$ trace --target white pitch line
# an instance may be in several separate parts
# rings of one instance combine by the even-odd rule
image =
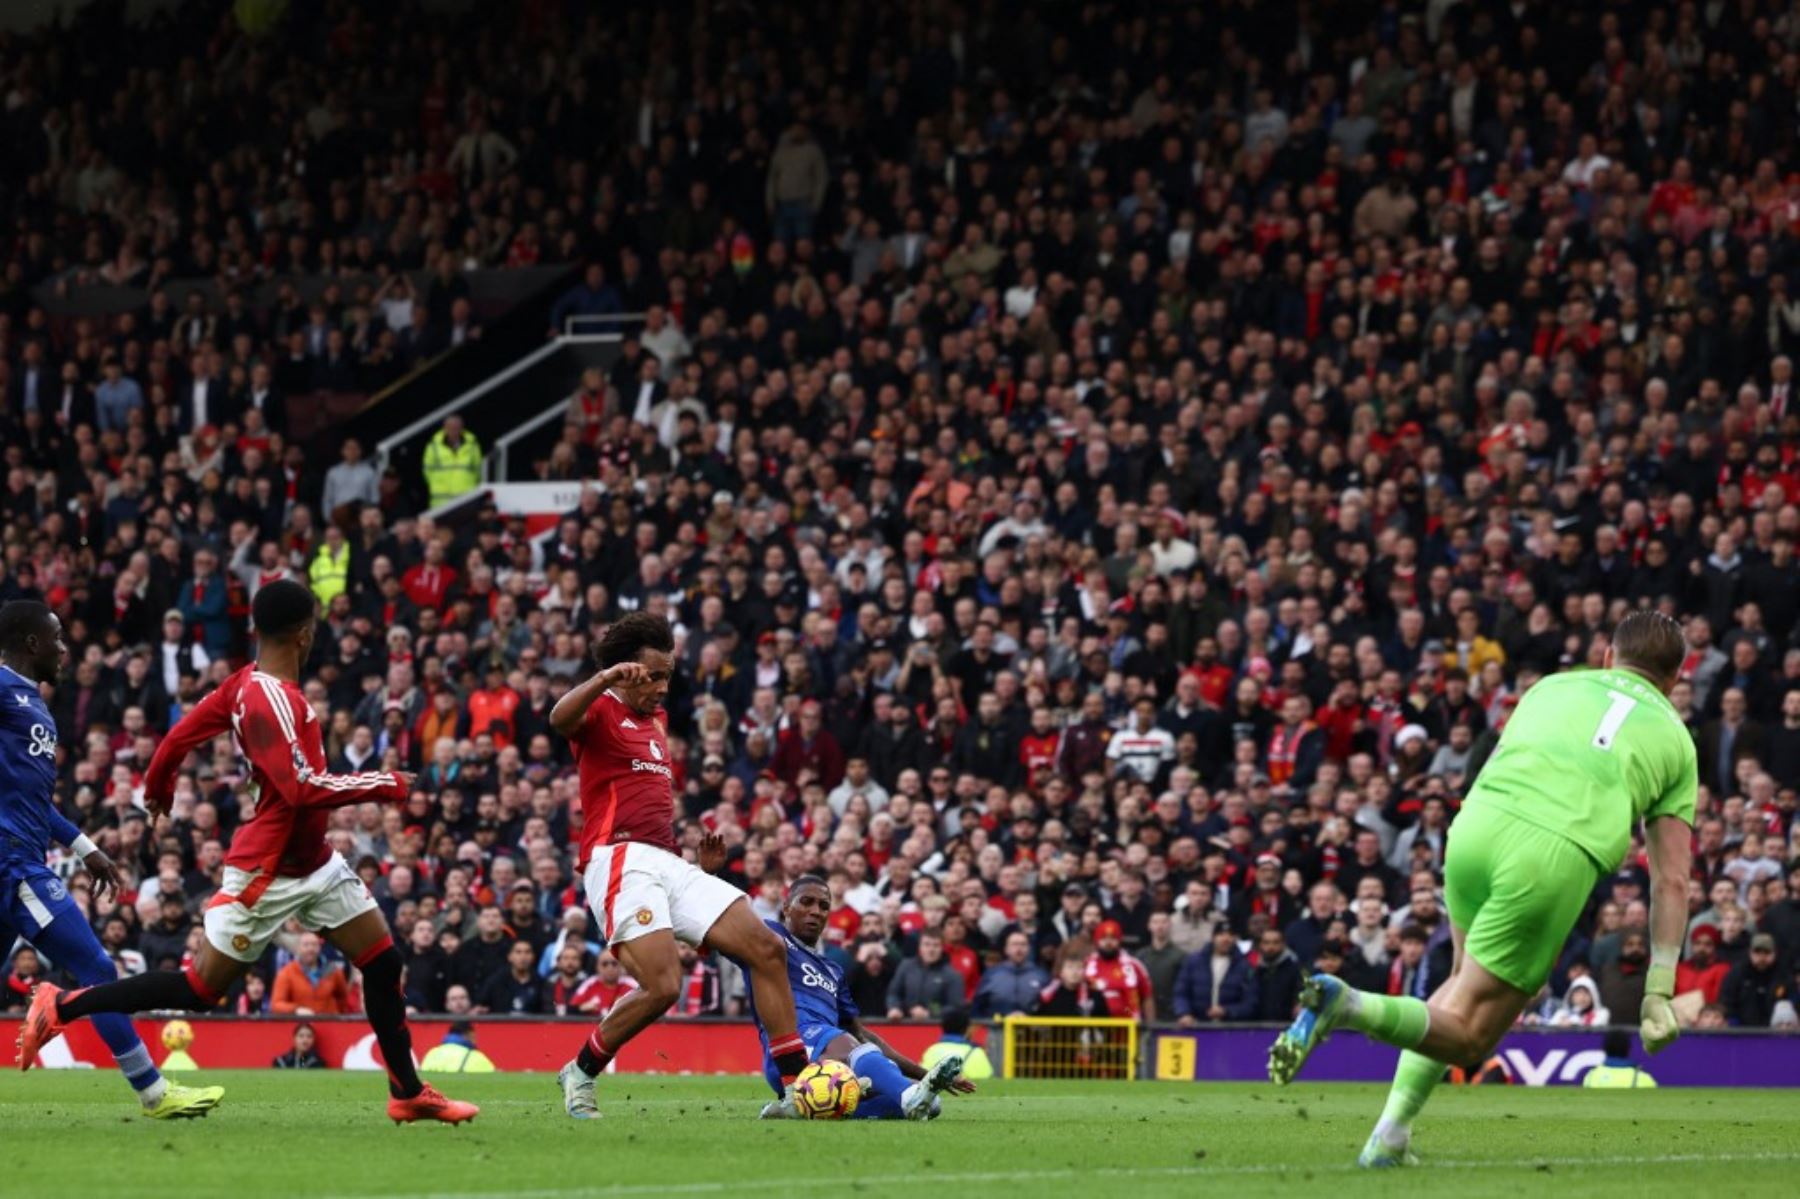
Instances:
[[[923,1170],[905,1174],[846,1176],[839,1182],[872,1186],[932,1184],[1031,1183],[1104,1177],[1205,1179],[1242,1176],[1335,1174],[1356,1172],[1359,1168],[1349,1162],[1317,1166],[1274,1163],[1211,1167],[1202,1165],[1158,1168],[1106,1167],[1008,1171],[942,1172]],[[440,1191],[397,1194],[386,1191],[380,1199],[626,1199],[637,1196],[686,1195],[784,1191],[793,1188],[793,1179],[741,1180],[478,1192]],[[1800,1161],[1800,1152],[1759,1152],[1755,1153],[1586,1156],[1576,1157],[1525,1156],[1507,1160],[1449,1159],[1425,1162],[1407,1173],[1443,1170],[1569,1168],[1639,1165],[1782,1163]],[[369,1194],[328,1196],[324,1199],[372,1199]]]
[[[762,1179],[659,1184],[631,1184],[606,1187],[521,1190],[498,1192],[426,1192],[397,1195],[385,1192],[381,1199],[611,1199],[638,1196],[681,1195],[785,1191],[794,1188],[794,1179]],[[1047,1181],[1084,1178],[1103,1172],[1109,1177],[1197,1177],[1209,1172],[1197,1167],[1138,1168],[1097,1167],[1091,1170],[1072,1168],[1037,1170],[939,1173],[928,1169],[906,1174],[844,1176],[836,1180],[839,1184],[878,1186],[929,1183],[986,1183],[1028,1181]],[[373,1199],[368,1195],[333,1195],[322,1199]]]

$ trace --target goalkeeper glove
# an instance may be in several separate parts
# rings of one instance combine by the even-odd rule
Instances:
[[[1668,965],[1653,965],[1647,974],[1646,991],[1640,1007],[1640,1038],[1646,1051],[1653,1055],[1659,1052],[1677,1039],[1680,1033],[1679,1024],[1670,1001],[1674,987],[1674,968]]]
[[[1640,1037],[1646,1051],[1654,1055],[1675,1041],[1679,1037],[1680,1030],[1669,996],[1647,993],[1642,1002],[1640,1012]]]

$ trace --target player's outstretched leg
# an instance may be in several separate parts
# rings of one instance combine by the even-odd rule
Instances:
[[[65,992],[49,983],[39,985],[19,1036],[21,1070],[30,1068],[42,1047],[55,1039],[71,1021],[92,1016],[96,1027],[138,1093],[146,1117],[168,1120],[202,1117],[218,1106],[224,1095],[223,1087],[189,1087],[164,1080],[154,1066],[125,1013],[147,1010],[178,1010],[203,1011],[215,1006],[220,995],[192,965],[183,972],[157,971]],[[78,970],[78,977],[115,976],[110,963],[101,953],[99,962],[89,962]]]
[[[185,1119],[205,1116],[223,1099],[222,1087],[189,1087],[167,1081],[157,1069],[128,1017],[117,1013],[101,1013],[93,1018],[95,1029],[111,1051],[117,1065],[138,1096],[144,1115],[157,1119]],[[97,985],[117,980],[117,970],[79,914],[64,915],[60,915],[33,940],[84,985]],[[47,1001],[54,1005],[54,993]]]
[[[194,965],[179,971],[154,971],[110,982],[66,992],[48,983],[38,984],[18,1037],[20,1070],[28,1070],[45,1044],[55,1040],[72,1021],[106,1013],[130,1013],[167,1010],[204,1011],[216,1005],[222,992],[209,984]]]
[[[767,1035],[770,1055],[785,1087],[789,1087],[808,1063],[807,1047],[798,1034],[794,1000],[787,969],[787,945],[754,915],[747,899],[740,897],[713,923],[704,940],[705,947],[722,953],[747,968],[757,1015]]]
[[[563,1092],[566,1114],[581,1120],[599,1117],[595,1083],[626,1043],[662,1016],[678,999],[682,982],[679,956],[673,934],[665,928],[611,947],[640,986],[613,1007],[583,1043],[576,1056],[559,1071],[556,1081]],[[766,1020],[771,1050],[784,1084],[789,1084],[807,1062],[805,1047],[795,1032],[792,998],[787,984],[785,948],[782,942],[751,916],[762,945],[756,952],[742,952],[708,943],[748,965],[759,1015],[774,980],[787,1003],[786,1036],[778,1036],[775,1016]],[[736,905],[749,915],[747,902]]]
[[[784,1091],[779,1103],[783,1116],[796,1115],[791,1084],[809,1062],[808,1048],[798,1033],[796,1011],[788,970],[787,944],[756,917],[747,899],[740,894],[711,924],[702,942],[705,948],[722,953],[746,969],[758,1019],[767,1037],[768,1052]]]
[[[1460,955],[1451,975],[1428,1003],[1411,997],[1378,995],[1351,989],[1335,978],[1316,974],[1302,987],[1301,1013],[1270,1050],[1270,1078],[1279,1084],[1291,1081],[1316,1047],[1336,1028],[1350,1028],[1404,1050],[1386,1107],[1358,1162],[1368,1168],[1413,1164],[1410,1148],[1411,1126],[1441,1077],[1445,1063],[1472,1062],[1485,1058],[1522,1012],[1533,993],[1505,982],[1472,958]],[[1566,929],[1548,944],[1560,945]]]
[[[1441,1078],[1445,1063],[1474,1063],[1486,1058],[1525,1008],[1533,993],[1503,981],[1470,956],[1460,953],[1451,975],[1430,1000],[1428,1030],[1401,1058],[1386,1106],[1358,1161],[1367,1168],[1411,1164],[1415,1160],[1410,1153],[1411,1127]],[[1543,961],[1527,968],[1547,978],[1551,962],[1547,955]],[[1566,938],[1566,927],[1545,944],[1559,947]]]
[[[1379,1041],[1403,1048],[1415,1048],[1423,1041],[1430,1027],[1430,1014],[1424,1001],[1412,997],[1383,995],[1357,991],[1333,976],[1320,974],[1311,976],[1301,987],[1300,1011],[1290,1026],[1279,1035],[1269,1052],[1268,1069],[1271,1081],[1284,1086],[1296,1077],[1314,1050],[1338,1028],[1349,1027]]]

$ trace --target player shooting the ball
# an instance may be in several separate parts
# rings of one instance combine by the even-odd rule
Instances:
[[[676,940],[726,953],[748,966],[756,1002],[769,1024],[768,1044],[785,1089],[807,1064],[804,1045],[795,1032],[794,998],[789,993],[782,942],[758,921],[744,893],[680,856],[674,832],[675,800],[664,705],[673,671],[674,640],[668,621],[649,612],[632,612],[609,624],[595,649],[599,671],[560,698],[550,713],[551,728],[571,741],[578,768],[581,824],[579,870],[605,944],[638,981],[638,988],[613,1006],[558,1075],[567,1114],[580,1120],[599,1117],[595,1082],[621,1048],[673,1006],[684,984]]]
[[[1652,957],[1640,1014],[1642,1043],[1653,1055],[1674,1041],[1680,1032],[1670,1002],[1686,924],[1698,771],[1694,743],[1669,699],[1687,649],[1676,621],[1655,611],[1640,611],[1620,622],[1601,669],[1564,672],[1536,683],[1519,704],[1449,831],[1445,862],[1445,888],[1455,952],[1451,974],[1429,1000],[1356,991],[1327,975],[1314,975],[1302,988],[1300,1014],[1269,1051],[1269,1075],[1279,1085],[1293,1080],[1317,1046],[1342,1026],[1404,1049],[1385,1110],[1358,1159],[1365,1168],[1413,1164],[1410,1127],[1446,1068],[1485,1060],[1544,983],[1599,879],[1618,868],[1642,822],[1652,880]]]
[[[972,1093],[976,1085],[960,1077],[963,1058],[949,1055],[928,1070],[904,1055],[864,1025],[847,988],[843,968],[822,953],[820,943],[832,907],[827,881],[815,875],[803,875],[790,885],[779,920],[765,922],[786,944],[787,975],[794,997],[799,1032],[811,1062],[834,1061],[845,1063],[858,1077],[862,1095],[851,1117],[857,1119],[930,1119],[940,1112],[939,1096],[945,1092]],[[750,1010],[764,1045],[765,1076],[778,1097],[785,1093],[782,1076],[769,1051],[769,1037],[751,996]],[[702,845],[701,866],[711,872],[724,863],[725,850],[719,838],[710,835]],[[795,1113],[778,1099],[763,1108],[763,1119],[789,1118]]]

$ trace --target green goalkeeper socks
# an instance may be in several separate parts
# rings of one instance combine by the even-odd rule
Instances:
[[[1409,996],[1391,996],[1367,992],[1351,991],[1344,1018],[1345,1025],[1374,1039],[1404,1049],[1413,1049],[1422,1042],[1429,1028],[1429,1014],[1425,1001]]]
[[[1390,1147],[1402,1147],[1407,1143],[1410,1127],[1443,1075],[1444,1065],[1417,1052],[1409,1050],[1402,1053],[1386,1105],[1376,1131]]]

